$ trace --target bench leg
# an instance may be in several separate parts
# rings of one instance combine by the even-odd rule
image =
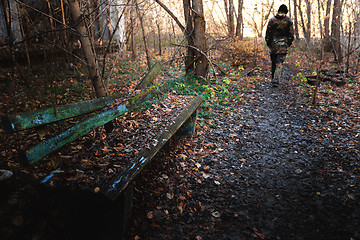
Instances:
[[[198,110],[195,110],[185,122],[179,129],[176,133],[177,136],[190,136],[194,134],[195,133],[197,117],[198,115]]]
[[[131,186],[128,186],[123,195],[121,200],[122,202],[122,208],[123,212],[122,221],[123,233],[126,233],[130,225],[132,216],[133,200],[133,184],[129,185]]]
[[[115,210],[116,208],[115,214],[118,216],[114,216],[114,222],[113,227],[115,231],[120,235],[116,236],[122,239],[126,239],[126,234],[128,230],[131,223],[133,202],[132,203],[133,195],[133,186],[131,183],[126,189],[119,197],[115,202]]]

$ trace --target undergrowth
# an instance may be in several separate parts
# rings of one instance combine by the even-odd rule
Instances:
[[[238,102],[239,98],[238,91],[242,89],[232,80],[228,77],[224,77],[219,81],[214,83],[210,81],[206,81],[197,77],[193,75],[189,75],[178,78],[169,79],[168,84],[171,92],[181,95],[190,95],[192,96],[199,95],[204,97],[204,102],[200,110],[199,115],[200,117],[209,118],[213,118],[215,115],[214,110],[228,112],[227,106],[232,102]]]

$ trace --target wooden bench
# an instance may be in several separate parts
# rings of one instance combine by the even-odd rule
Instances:
[[[54,108],[11,116],[7,116],[3,118],[4,129],[9,133],[13,133],[96,111],[100,111],[66,130],[31,147],[26,152],[26,158],[30,164],[34,164],[43,158],[55,151],[71,152],[67,155],[61,155],[67,159],[62,167],[55,169],[41,181],[41,186],[55,196],[64,217],[68,231],[63,238],[84,238],[105,239],[109,237],[123,235],[130,224],[133,193],[133,182],[136,177],[174,134],[191,135],[195,130],[197,110],[203,100],[203,97],[185,97],[169,96],[163,100],[152,104],[155,109],[141,111],[137,111],[140,104],[157,94],[163,92],[167,84],[162,82],[154,86],[144,89],[146,76],[138,86],[142,85],[140,93],[135,94],[125,102],[117,103],[119,95],[61,106]],[[144,120],[142,127],[131,126],[134,132],[130,134],[126,127],[120,132],[108,133],[107,149],[103,145],[91,146],[78,156],[63,146],[79,142],[79,137],[91,139],[87,134],[92,130],[114,120],[118,119],[116,124],[120,125],[127,121],[135,123]],[[138,146],[138,150],[128,146],[126,141],[120,143],[119,139],[131,135],[131,139],[144,138]],[[154,119],[154,126],[162,126],[151,129],[143,127]],[[169,114],[166,120],[160,121],[160,114]],[[99,151],[103,153],[100,158],[95,158]],[[133,117],[133,120],[126,120],[126,113],[129,118]],[[157,74],[151,73],[153,79]],[[85,155],[87,159],[80,159]],[[156,110],[157,114],[151,114]]]

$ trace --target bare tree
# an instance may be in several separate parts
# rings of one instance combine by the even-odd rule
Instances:
[[[184,32],[185,36],[187,40],[187,44],[190,46],[194,46],[194,25],[193,16],[191,13],[191,0],[183,0],[184,10],[184,15],[186,27],[186,29]],[[187,53],[185,57],[185,68],[186,74],[193,72],[195,67],[194,68],[195,49],[190,47],[187,48]]]
[[[300,24],[303,30],[304,37],[307,43],[308,42],[310,41],[311,33],[311,6],[309,0],[305,0],[306,4],[307,8],[306,6],[307,17],[307,21],[305,24],[305,21],[301,6],[301,0],[297,0],[299,1],[298,8],[301,21],[301,24]]]
[[[243,37],[243,5],[244,1],[242,0],[238,0],[238,12],[237,19],[236,32],[236,36],[240,39],[244,38]]]
[[[294,6],[293,4],[294,8],[294,31],[295,39],[297,39],[298,41],[299,37],[298,24],[297,7],[297,0],[294,0]]]
[[[68,0],[73,19],[76,25],[76,30],[78,31],[82,49],[87,63],[90,78],[94,87],[96,95],[98,98],[106,96],[105,86],[103,84],[99,75],[98,67],[97,67],[95,59],[90,40],[88,36],[88,31],[82,18],[82,14],[79,7],[79,2],[76,0]]]
[[[206,26],[203,7],[203,3],[202,0],[193,0],[194,23],[194,44],[197,49],[196,50],[195,74],[200,77],[205,78],[207,77],[209,64],[208,60],[205,54],[206,50],[207,52],[207,47],[205,34]]]
[[[151,64],[149,52],[147,44],[147,41],[144,26],[143,21],[143,17],[141,13],[140,12],[138,5],[137,0],[135,0],[136,10],[137,15],[139,19],[142,33],[144,45],[146,56],[148,68],[150,71],[151,67]]]
[[[234,36],[234,31],[235,27],[234,22],[234,5],[233,0],[224,0],[225,11],[227,19],[228,35],[230,36]]]
[[[333,15],[331,27],[331,44],[332,44],[335,61],[339,64],[343,63],[342,62],[342,54],[340,38],[341,34],[341,12],[342,2],[339,0],[334,0],[333,9]]]
[[[135,23],[134,14],[134,8],[131,8],[130,11],[130,38],[131,36],[130,44],[131,58],[134,59],[136,58],[136,50],[135,46],[134,31],[134,21]]]
[[[255,7],[253,15],[250,15],[250,19],[249,24],[254,30],[259,38],[260,36],[261,38],[264,29],[267,23],[271,12],[272,12],[274,5],[274,0],[272,0],[271,3],[267,2],[262,2],[259,7],[259,4],[256,4]],[[260,10],[259,8],[260,6]]]
[[[330,38],[330,18],[331,4],[332,0],[327,0],[326,4],[326,8],[325,15],[326,15],[324,21],[324,50],[326,51],[330,51],[331,47]]]
[[[202,0],[183,0],[185,21],[186,23],[186,27],[183,26],[175,15],[159,0],[155,0],[173,19],[177,24],[181,30],[184,34],[188,43],[187,50],[187,56],[185,57],[185,61],[186,73],[188,74],[194,71],[195,75],[204,78],[207,76],[209,63],[206,55],[207,49],[206,39],[205,34],[205,30],[206,26]]]

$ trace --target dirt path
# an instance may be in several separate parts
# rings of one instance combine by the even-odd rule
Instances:
[[[139,201],[130,238],[153,239],[352,239],[360,238],[360,227],[359,154],[349,142],[356,137],[356,125],[350,122],[337,120],[331,115],[317,115],[311,114],[302,109],[297,102],[298,96],[288,81],[273,90],[267,82],[260,82],[249,94],[247,104],[234,106],[231,114],[227,117],[218,117],[215,129],[210,129],[206,135],[195,137],[196,144],[191,149],[196,153],[203,147],[217,145],[212,153],[176,160],[169,158],[165,168],[160,160],[151,169],[152,174],[144,176],[140,182],[136,197]],[[156,174],[165,174],[169,176],[170,181],[162,178],[149,180]],[[166,192],[175,192],[175,199],[170,199]],[[194,164],[196,169],[190,176],[188,169],[194,168]],[[142,181],[153,182],[150,186]],[[145,205],[140,203],[148,201]],[[145,184],[145,188],[140,185]]]

